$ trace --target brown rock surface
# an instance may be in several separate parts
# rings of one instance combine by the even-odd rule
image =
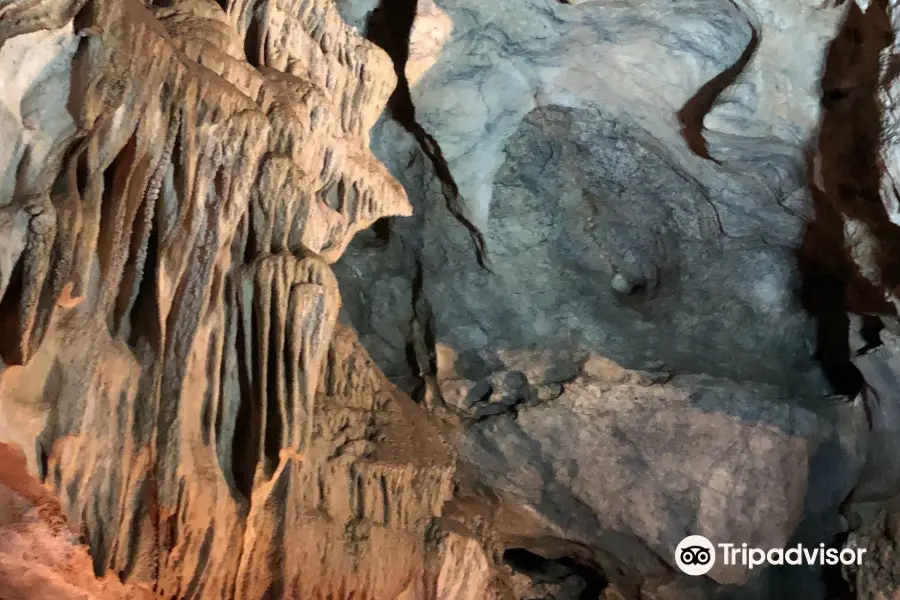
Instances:
[[[131,585],[124,586],[112,575],[96,579],[88,548],[78,542],[77,537],[68,526],[57,501],[42,485],[27,472],[23,454],[13,446],[0,443],[0,598],[7,600],[148,600],[154,596],[150,590]]]
[[[388,57],[344,25],[331,3],[321,0],[228,6],[198,1],[145,6],[135,0],[67,3],[51,1],[0,6],[0,69],[9,80],[2,94],[3,172],[0,217],[0,437],[22,445],[31,471],[44,478],[73,526],[84,533],[98,575],[113,573],[170,598],[395,598],[412,588],[418,598],[436,583],[426,566],[426,531],[449,494],[452,463],[435,429],[374,368],[352,332],[335,327],[341,299],[330,266],[356,232],[382,216],[409,214],[405,193],[367,149],[368,133],[395,83]]]

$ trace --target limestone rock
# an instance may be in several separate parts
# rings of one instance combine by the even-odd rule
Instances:
[[[523,600],[534,596],[737,600],[825,598],[823,572],[715,568],[707,578],[688,580],[674,573],[672,549],[688,533],[773,548],[791,542],[830,543],[847,529],[840,512],[850,502],[884,502],[899,493],[895,341],[898,325],[895,68],[898,9],[893,3],[752,0],[546,1],[198,0],[0,0],[0,323],[0,442],[14,443],[89,549],[94,573],[75,581],[39,571],[45,594],[133,594],[210,599]],[[83,566],[87,555],[12,499],[14,549],[51,538]],[[886,594],[893,576],[887,554],[856,579]],[[37,581],[13,572],[0,547],[0,568],[13,595]],[[40,566],[68,573],[70,565],[42,546]],[[861,330],[865,349],[856,355],[850,327]]]
[[[155,596],[149,588],[145,589],[132,585],[124,586],[111,575],[101,578],[94,577],[94,567],[87,547],[79,543],[75,532],[68,527],[58,503],[48,491],[26,471],[26,464],[22,453],[10,445],[0,443],[0,596],[6,600],[30,600],[37,598],[52,600],[78,600],[89,597],[99,600],[149,600]]]
[[[854,492],[854,500],[862,502],[888,501],[900,494],[900,463],[896,458],[900,449],[900,402],[900,336],[883,330],[880,335],[882,345],[855,358],[855,363],[865,378],[867,387],[864,392],[865,405],[871,429],[867,446],[867,465]]]
[[[892,600],[900,596],[900,565],[897,561],[898,525],[896,506],[890,506],[885,510],[880,511],[866,527],[850,536],[844,547],[855,549],[860,548],[866,550],[865,559],[860,566],[847,566],[843,568],[844,574],[855,597],[877,600]]]
[[[358,591],[370,598],[396,598],[412,580],[429,590],[424,533],[449,495],[453,465],[432,426],[380,374],[350,333],[336,327],[341,298],[331,267],[355,233],[383,216],[410,214],[405,192],[368,150],[368,133],[396,82],[389,58],[345,25],[331,2],[317,0],[222,6],[201,0],[165,3],[50,1],[0,6],[0,71],[10,80],[3,90],[0,129],[4,134],[0,188],[0,437],[24,448],[29,467],[53,491],[74,528],[84,533],[98,576],[108,573],[153,588],[156,595],[183,598],[323,598]]]
[[[416,122],[440,150],[437,164],[398,123],[387,119],[375,129],[372,147],[409,191],[419,214],[413,225],[394,223],[406,253],[417,248],[416,266],[386,294],[414,287],[414,269],[422,268],[418,303],[426,303],[437,341],[462,355],[540,346],[599,353],[638,370],[661,361],[671,370],[777,384],[808,396],[829,391],[815,359],[815,323],[797,300],[796,288],[801,277],[795,255],[814,207],[807,185],[805,148],[821,116],[817,89],[824,71],[823,53],[841,25],[846,9],[809,3],[643,2],[564,4],[542,2],[474,4],[461,0],[438,4],[455,25],[434,66],[419,78],[407,73]],[[366,282],[397,262],[391,249],[345,256]],[[404,344],[380,336],[372,350],[380,364],[400,365]],[[457,216],[479,231],[492,274],[477,267],[470,235]],[[376,331],[376,321],[393,320],[395,310],[372,317],[351,316],[364,338]],[[714,79],[722,89],[705,114],[695,115],[697,99]],[[439,199],[449,177],[458,189],[453,212]],[[435,21],[427,5],[417,13],[412,33]],[[788,45],[795,49],[791,62],[779,60],[779,51]],[[695,148],[694,133],[702,131],[704,149]]]
[[[415,210],[413,218],[392,220],[373,242],[354,244],[334,268],[348,300],[343,309],[380,366],[464,422],[459,437],[463,462],[506,501],[526,506],[544,535],[590,547],[605,574],[622,569],[639,579],[664,573],[675,544],[693,528],[776,547],[794,539],[828,543],[845,527],[838,513],[848,494],[882,486],[891,493],[895,399],[887,395],[872,433],[870,398],[856,394],[874,356],[853,359],[850,312],[894,323],[891,294],[897,232],[890,227],[872,183],[874,155],[896,144],[880,137],[875,95],[892,49],[882,53],[894,8],[838,2],[475,2],[446,0],[435,3],[455,27],[425,75],[405,73],[411,90],[373,130],[373,149],[405,187]],[[785,577],[798,579],[785,598],[823,595],[819,574],[768,573],[754,582],[735,572],[712,575],[739,597],[777,597]],[[652,380],[649,384],[588,374],[585,366],[598,355]],[[719,461],[732,486],[713,503],[708,479],[719,477],[708,461]],[[412,31],[434,29],[434,13],[426,4],[415,12]],[[697,455],[699,440],[715,450]],[[633,588],[626,575],[620,585],[630,595]]]
[[[576,541],[595,550],[602,565],[604,553],[627,561],[635,579],[661,575],[653,553],[674,566],[674,547],[687,535],[702,535],[712,540],[770,548],[786,546],[804,518],[817,517],[834,510],[855,485],[864,457],[857,432],[840,425],[856,419],[859,429],[864,429],[860,407],[836,407],[830,416],[785,403],[772,389],[686,376],[666,384],[646,387],[585,379],[566,384],[564,393],[556,400],[472,425],[462,437],[462,456],[488,484],[541,515],[555,536]],[[709,576],[722,583],[742,583],[751,575],[744,568],[716,568]],[[608,561],[603,572],[615,572]]]

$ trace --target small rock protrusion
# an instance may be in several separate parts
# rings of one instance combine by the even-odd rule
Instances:
[[[633,294],[639,291],[643,286],[641,282],[633,281],[622,273],[620,272],[615,274],[611,281],[611,287],[618,293],[629,295]]]
[[[65,284],[65,285],[57,302],[58,305],[66,309],[69,309],[73,308],[82,302],[85,296],[77,295],[73,296],[74,282],[70,281]]]

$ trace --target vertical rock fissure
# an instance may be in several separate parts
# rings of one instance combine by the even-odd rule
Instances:
[[[258,395],[256,378],[252,376],[252,365],[258,364],[256,344],[251,345],[250,356],[247,355],[247,346],[253,338],[253,330],[246,331],[247,323],[240,313],[235,316],[237,323],[237,374],[239,385],[234,440],[231,450],[232,474],[237,490],[248,503],[251,499],[256,469],[259,459],[261,419],[255,401]],[[241,294],[240,282],[235,282],[236,294]]]
[[[418,122],[406,70],[409,54],[410,37],[417,10],[418,0],[384,0],[369,16],[366,30],[367,38],[387,52],[393,62],[398,83],[388,102],[387,112],[412,135],[432,165],[440,184],[447,208],[454,218],[468,230],[479,266],[489,272],[486,242],[483,234],[465,214],[461,206],[459,188],[439,145],[433,136]]]
[[[895,315],[896,311],[885,299],[884,291],[863,275],[852,254],[853,240],[847,238],[847,223],[862,222],[869,228],[880,248],[881,272],[892,278],[896,276],[890,249],[900,247],[899,229],[890,223],[880,197],[877,149],[880,134],[879,111],[876,103],[879,52],[890,41],[886,38],[877,39],[881,32],[890,30],[883,1],[873,3],[865,13],[853,2],[837,35],[829,46],[822,78],[822,115],[818,138],[809,158],[808,169],[815,213],[808,225],[797,257],[801,275],[801,302],[817,323],[816,356],[835,393],[853,397],[865,388],[864,378],[851,360],[857,352],[850,345],[850,313],[861,315]]]

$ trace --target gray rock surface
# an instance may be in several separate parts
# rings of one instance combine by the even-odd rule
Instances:
[[[515,416],[496,417],[471,426],[462,438],[462,455],[484,481],[543,516],[559,538],[575,540],[625,561],[643,578],[658,574],[654,555],[638,550],[633,537],[674,566],[673,548],[687,535],[700,534],[711,540],[769,548],[786,546],[807,510],[821,514],[834,509],[853,488],[864,455],[857,445],[862,413],[851,406],[838,407],[829,415],[790,405],[770,388],[686,376],[664,385],[620,383],[584,378],[565,385],[564,395],[554,401],[519,410]],[[715,567],[710,576],[722,583],[742,583],[752,574],[743,568]]]
[[[884,509],[876,512],[861,529],[850,536],[845,544],[846,548],[866,548],[866,559],[861,566],[844,567],[843,573],[855,597],[876,600],[895,600],[900,597],[900,554],[897,549],[900,544],[900,520],[897,503],[893,502]]]
[[[481,482],[529,512],[548,536],[588,546],[604,571],[646,581],[670,571],[674,546],[687,534],[774,547],[793,542],[828,543],[846,527],[838,508],[851,493],[885,496],[893,493],[894,438],[896,402],[888,396],[872,435],[870,398],[835,396],[821,363],[823,317],[800,302],[808,277],[796,257],[825,206],[836,209],[849,237],[829,239],[812,260],[830,269],[847,247],[851,262],[864,272],[885,230],[858,222],[832,197],[853,173],[848,149],[825,156],[828,144],[846,143],[862,125],[841,107],[821,108],[822,88],[868,90],[861,65],[878,34],[876,7],[864,14],[851,3],[744,1],[577,2],[436,0],[422,4],[414,23],[406,72],[413,110],[384,117],[372,133],[373,150],[404,186],[416,210],[412,218],[394,219],[368,240],[359,238],[335,266],[345,300],[343,318],[353,323],[378,364],[428,404],[461,419],[460,455]],[[748,598],[824,597],[820,572],[771,570],[758,577],[733,569],[713,572],[714,588],[657,587],[658,598],[712,597],[713,589]],[[864,378],[876,370],[874,355],[855,361]],[[828,55],[837,36],[852,44]],[[482,241],[488,268],[478,266]],[[868,278],[882,287],[889,277]]]
[[[854,493],[854,499],[861,502],[884,501],[890,500],[900,494],[900,401],[900,336],[882,330],[880,337],[884,344],[858,357],[854,361],[866,379],[867,387],[865,394],[867,415],[871,423],[868,445],[868,461],[860,482]]]
[[[799,276],[794,255],[812,208],[806,180],[804,145],[818,120],[817,89],[825,46],[836,29],[843,10],[803,4],[737,6],[727,2],[586,3],[576,6],[542,2],[480,4],[460,1],[428,3],[413,27],[412,47],[439,49],[434,65],[421,76],[410,64],[427,60],[428,51],[413,52],[407,69],[416,119],[437,143],[459,193],[454,207],[482,234],[493,274],[477,268],[468,232],[443,207],[442,191],[426,158],[395,122],[383,122],[373,135],[373,148],[406,187],[420,215],[413,225],[395,224],[404,249],[418,248],[422,299],[432,320],[434,339],[461,355],[524,350],[532,346],[565,348],[569,354],[594,351],[630,367],[646,369],[662,362],[668,370],[771,383],[812,395],[826,391],[814,359],[814,325],[796,300]],[[407,269],[407,281],[384,282],[369,306],[391,304],[396,308],[352,317],[364,337],[374,334],[381,338],[370,347],[379,363],[392,368],[405,362],[397,334],[379,335],[380,321],[408,320],[414,270]],[[753,52],[739,77],[724,88],[705,120],[685,126],[701,88],[739,60],[745,51]],[[400,261],[350,253],[344,260],[364,275],[355,281],[339,272],[345,290],[372,280],[367,274],[395,267]],[[702,126],[713,161],[696,154],[683,130]],[[797,49],[790,62],[777,59],[788,36]],[[452,34],[446,35],[446,18],[453,20]],[[802,22],[801,34],[788,29]]]
[[[466,256],[471,251],[466,242],[444,242],[440,223],[431,221],[423,234],[423,286],[433,312],[437,340],[454,348],[460,355],[553,346],[597,352],[631,367],[645,369],[660,362],[673,371],[785,384],[808,390],[812,388],[811,323],[795,301],[791,285],[797,274],[791,248],[751,237],[736,239],[723,237],[719,217],[706,188],[671,163],[671,155],[642,128],[596,109],[547,107],[530,112],[506,144],[506,161],[496,175],[490,227],[485,233],[493,274],[477,268]],[[778,233],[760,222],[756,235]],[[752,197],[758,188],[742,191]]]

